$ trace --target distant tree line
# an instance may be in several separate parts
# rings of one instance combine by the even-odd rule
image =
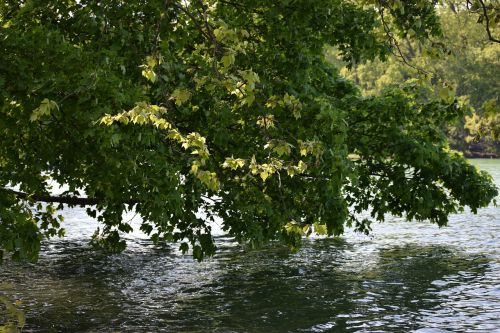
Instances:
[[[411,31],[405,36],[394,36],[394,48],[391,56],[384,60],[379,59],[351,64],[348,69],[347,64],[339,59],[337,48],[327,49],[327,58],[338,66],[343,67],[342,74],[357,83],[365,95],[374,96],[389,88],[408,81],[426,85],[430,93],[428,98],[457,98],[462,105],[468,106],[469,112],[457,121],[448,123],[444,130],[452,148],[464,152],[466,156],[477,157],[485,157],[500,156],[500,115],[499,111],[500,99],[500,43],[497,25],[500,20],[499,2],[461,1],[440,1],[437,12],[441,21],[442,31],[441,36],[417,41],[411,38]]]

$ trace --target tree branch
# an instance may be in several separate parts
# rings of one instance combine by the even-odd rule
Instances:
[[[401,62],[407,66],[412,68],[416,70],[420,74],[428,75],[431,73],[426,70],[420,67],[414,65],[409,62],[406,57],[403,53],[401,49],[398,41],[391,31],[389,26],[385,19],[383,3],[380,2],[381,7],[379,10],[381,20],[385,33],[391,44],[397,51],[397,53],[391,50],[391,52],[397,60]]]
[[[203,28],[194,15],[188,11],[188,9],[183,6],[176,3],[173,3],[173,6],[181,11],[191,19],[200,33],[206,38],[209,40],[211,40],[211,36],[206,32],[203,29]]]
[[[488,15],[488,10],[483,0],[479,0],[480,4],[481,4],[486,25],[486,30],[489,40],[498,43],[500,43],[500,40],[493,37],[490,28],[490,19]]]
[[[85,206],[96,205],[104,202],[105,200],[102,198],[91,198],[68,196],[59,196],[31,194],[27,193],[4,188],[0,188],[0,192],[2,192],[13,195],[20,199],[30,199],[38,202],[53,203],[67,204],[73,206]],[[122,203],[132,205],[138,203],[132,200],[129,200]]]

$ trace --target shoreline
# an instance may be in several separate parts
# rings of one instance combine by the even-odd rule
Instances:
[[[498,155],[494,153],[476,152],[463,152],[464,157],[471,159],[499,159],[500,157],[500,155]]]

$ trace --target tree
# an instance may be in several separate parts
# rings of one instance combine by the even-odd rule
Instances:
[[[497,77],[500,70],[500,44],[490,41],[484,27],[478,22],[478,13],[468,8],[463,1],[446,1],[446,5],[437,6],[440,21],[444,32],[441,36],[432,36],[423,41],[413,40],[407,37],[397,37],[396,42],[399,50],[385,61],[378,60],[356,63],[351,69],[343,68],[340,73],[349,79],[356,81],[365,95],[379,95],[386,88],[399,85],[407,80],[418,79],[428,83],[430,92],[428,98],[445,98],[449,95],[454,95],[465,105],[470,105],[470,113],[447,126],[448,137],[453,148],[469,153],[471,148],[481,148],[498,154],[500,152],[495,127],[498,122],[499,84]],[[327,50],[327,58],[341,67],[346,65],[340,62],[333,47]],[[479,147],[476,142],[470,143],[471,139],[481,142]]]
[[[0,3],[0,134],[0,248],[19,259],[36,260],[42,238],[63,234],[60,216],[55,215],[62,205],[88,205],[87,213],[102,222],[103,229],[93,241],[114,251],[125,247],[118,233],[131,231],[131,226],[121,218],[124,211],[132,208],[144,219],[141,228],[155,241],[180,241],[183,252],[190,248],[198,259],[215,251],[209,222],[216,216],[223,218],[223,229],[240,241],[256,245],[277,238],[293,247],[299,244],[301,236],[312,231],[334,235],[342,234],[346,225],[368,233],[371,222],[357,219],[355,212],[371,209],[373,219],[382,220],[389,213],[446,225],[448,215],[469,206],[473,211],[488,204],[498,194],[489,176],[469,164],[460,154],[450,151],[440,125],[463,113],[456,100],[429,101],[420,86],[411,84],[387,91],[376,97],[363,97],[357,88],[324,59],[324,45],[336,46],[347,63],[386,56],[392,49],[375,3],[370,1],[308,0],[263,1],[199,0],[67,1],[10,0]],[[404,1],[386,1],[386,23],[403,35],[411,28],[413,39],[441,33],[433,4],[422,0]],[[50,195],[51,181],[67,185],[68,190],[58,197]]]

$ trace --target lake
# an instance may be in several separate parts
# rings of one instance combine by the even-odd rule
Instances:
[[[500,332],[500,207],[490,206],[479,211],[477,215],[466,213],[451,216],[448,227],[441,228],[424,222],[408,222],[400,218],[388,218],[387,222],[374,224],[372,234],[367,236],[349,231],[340,238],[308,238],[296,254],[274,243],[260,250],[247,249],[222,234],[217,237],[218,252],[215,257],[199,263],[180,253],[175,245],[155,246],[141,233],[130,234],[127,249],[124,253],[108,256],[92,250],[87,243],[97,224],[86,216],[83,209],[65,210],[67,237],[45,242],[38,264],[7,263],[0,267],[0,292],[13,300],[22,300],[21,307],[27,315],[27,324],[23,332],[409,332],[429,333],[448,332]],[[492,174],[500,187],[500,160],[474,160],[473,163]]]

